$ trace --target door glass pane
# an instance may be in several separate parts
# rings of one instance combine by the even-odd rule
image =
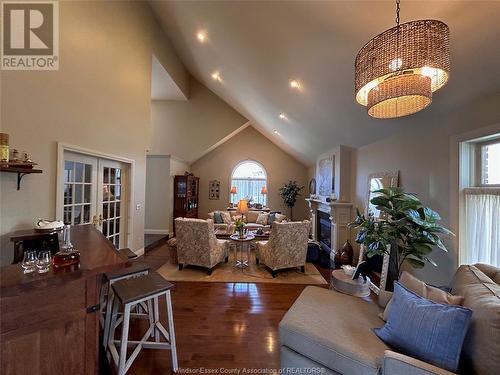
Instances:
[[[120,185],[116,185],[114,191],[115,196],[115,200],[120,200],[121,198],[121,187]]]
[[[83,185],[81,184],[75,184],[75,204],[79,204],[83,203]]]
[[[85,164],[85,178],[84,182],[89,183],[91,183],[91,172],[92,166],[88,164]]]
[[[64,187],[64,204],[71,204],[73,203],[72,199],[73,195],[73,185],[71,184],[65,184]]]
[[[103,201],[109,201],[110,199],[109,185],[103,185]]]
[[[83,178],[84,164],[80,163],[76,162],[78,163],[75,163],[75,182],[83,182]]]
[[[108,215],[109,207],[108,209],[109,204],[108,203],[104,203],[103,206],[103,219],[106,220],[108,219]]]
[[[65,161],[64,180],[64,182],[73,182],[73,162],[69,161]]]
[[[119,235],[116,235],[114,238],[114,244],[116,248],[119,248]]]
[[[122,169],[118,168],[116,170],[116,182],[114,183],[118,184],[121,184],[121,170]]]
[[[112,184],[116,183],[115,182],[115,179],[116,169],[114,168],[110,168],[110,179],[109,183]]]
[[[109,223],[108,232],[110,236],[114,234],[115,232],[114,223],[115,225],[114,220],[110,220]]]
[[[90,223],[90,205],[85,205],[83,206],[84,208],[83,223],[88,224],[86,223]]]
[[[103,235],[107,237],[108,235],[107,226],[108,228],[108,222],[106,221],[104,221],[102,225],[102,229]]]
[[[114,205],[115,205],[114,203],[110,203],[109,206],[109,217],[111,218],[115,217],[115,209]]]
[[[71,216],[72,208],[71,206],[66,206],[64,207],[63,216],[63,220],[65,225],[70,225],[72,224],[71,220]]]
[[[86,184],[84,188],[84,202],[86,203],[90,203],[91,201],[91,185]]]
[[[110,200],[113,201],[116,199],[115,194],[115,187],[114,185],[110,185],[109,188],[110,196]]]
[[[116,205],[115,216],[118,217],[120,216],[120,202],[117,202]]]
[[[105,167],[103,171],[103,183],[105,184],[109,184],[109,168]]]
[[[116,219],[115,222],[115,231],[116,233],[120,233],[120,219]]]
[[[82,213],[82,206],[80,205],[76,205],[78,206],[74,206],[74,224],[76,225],[81,223]]]

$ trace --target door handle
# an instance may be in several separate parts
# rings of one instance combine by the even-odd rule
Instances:
[[[102,214],[99,214],[99,216],[95,215],[93,217],[92,222],[94,226],[98,226],[97,225],[101,226],[103,222],[103,219]]]

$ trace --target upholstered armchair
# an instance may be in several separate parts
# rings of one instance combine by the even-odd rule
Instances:
[[[213,221],[209,220],[182,218],[175,218],[176,234],[177,254],[179,266],[179,270],[182,270],[184,265],[192,265],[204,267],[208,269],[208,274],[211,275],[214,266],[223,261],[227,262],[229,253],[229,242],[217,239],[215,234]]]
[[[311,222],[306,220],[301,222],[294,222],[274,223],[271,230],[269,241],[262,241],[256,242],[256,260],[258,265],[260,261],[272,270],[272,276],[276,277],[276,271],[281,269],[297,267],[301,267],[301,271],[305,272],[305,267],[307,252],[307,246]]]

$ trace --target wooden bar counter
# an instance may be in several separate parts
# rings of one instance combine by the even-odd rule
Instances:
[[[99,332],[99,292],[102,273],[127,266],[127,258],[119,254],[105,237],[91,225],[74,226],[71,231],[72,244],[80,251],[80,265],[57,269],[51,268],[47,274],[24,274],[19,263],[0,268],[0,320],[1,362],[0,373],[4,375],[11,374],[98,374]]]

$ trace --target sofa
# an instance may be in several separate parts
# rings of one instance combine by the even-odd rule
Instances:
[[[282,319],[279,326],[281,365],[282,373],[303,373],[312,369],[325,374],[366,375],[428,375],[433,374],[448,375],[453,373],[417,359],[391,350],[373,333],[372,328],[380,327],[385,323],[377,316],[383,308],[370,299],[361,299],[323,288],[309,286],[305,289]],[[473,310],[472,319],[461,351],[459,374],[470,374],[489,375],[500,374],[500,269],[489,265],[477,264],[461,266],[456,272],[451,285],[451,293],[464,297],[463,306]]]
[[[211,220],[207,220],[187,218],[175,218],[176,234],[176,242],[179,270],[182,270],[184,265],[193,265],[207,268],[208,275],[211,275],[213,268],[218,264],[224,261],[228,263],[229,249],[229,241],[221,240],[216,238],[215,233],[214,225]]]
[[[260,213],[268,213],[264,211],[253,210],[249,210],[244,216],[246,225],[244,226],[249,230],[256,230],[260,228],[264,230],[269,230],[270,226],[269,222],[265,225],[257,223],[257,219]],[[238,218],[241,218],[241,214],[236,211],[227,211],[231,217],[231,223],[213,223],[216,229],[228,230],[230,226],[234,225],[234,221]],[[208,213],[208,219],[214,220],[214,216],[216,211]],[[281,220],[287,219],[284,215],[280,215],[282,216]]]
[[[259,241],[255,243],[256,251],[256,257],[257,265],[260,261],[267,266],[271,271],[274,278],[277,270],[296,267],[301,267],[302,272],[305,272],[305,266],[307,254],[307,247],[311,225],[310,221],[305,220],[300,222],[290,222],[274,223],[270,233],[269,241]]]

